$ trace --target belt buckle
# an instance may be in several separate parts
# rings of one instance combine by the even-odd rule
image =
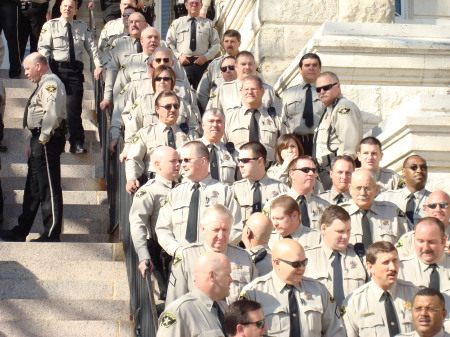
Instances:
[[[28,10],[31,6],[31,2],[27,1],[21,1],[20,4],[20,9],[23,10]]]

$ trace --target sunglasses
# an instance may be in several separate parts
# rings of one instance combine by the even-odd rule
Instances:
[[[159,106],[160,107],[165,108],[167,110],[171,110],[172,108],[172,107],[176,110],[178,110],[180,106],[179,104],[165,104],[167,105]]]
[[[155,81],[160,82],[158,81],[163,81],[167,82],[172,80],[172,78],[170,77],[155,77]]]
[[[197,157],[195,158],[182,158],[178,160],[179,164],[182,164],[183,162],[185,163],[189,163],[193,161],[195,159],[199,159],[204,157]]]
[[[320,93],[322,90],[327,91],[328,91],[335,85],[339,83],[332,83],[334,84],[329,84],[321,87],[317,87],[316,90],[317,93]]]
[[[447,209],[447,208],[449,204],[445,202],[440,202],[442,203],[431,203],[426,205],[426,207],[431,208],[429,209],[434,209],[439,206],[442,209]]]
[[[427,165],[413,165],[407,168],[412,169],[410,170],[415,171],[420,167],[421,170],[423,171],[427,171],[428,168]]]
[[[301,171],[305,173],[306,174],[308,174],[310,171],[314,173],[314,175],[317,171],[317,169],[315,168],[304,167],[302,168],[291,169],[291,171]]]
[[[250,325],[255,324],[258,329],[260,329],[264,328],[265,324],[265,319],[262,320],[254,322],[245,322],[240,324],[245,325]]]
[[[250,162],[252,160],[256,160],[260,158],[258,157],[256,158],[238,158],[238,161],[244,164],[246,164]]]
[[[155,58],[154,61],[159,64],[160,62],[161,64],[161,60],[163,63],[169,63],[170,59],[168,58]]]
[[[235,65],[230,65],[226,66],[220,67],[221,72],[226,72],[228,68],[231,71],[235,70]]]
[[[127,17],[131,16],[132,13],[123,13],[122,16],[122,17],[126,18],[124,17]]]
[[[296,268],[306,267],[308,263],[308,258],[304,259],[306,260],[301,261],[297,261],[293,262],[281,259],[277,259],[283,262],[292,266],[292,267],[298,269]]]

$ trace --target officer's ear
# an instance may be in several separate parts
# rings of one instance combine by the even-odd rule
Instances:
[[[321,229],[322,236],[323,236],[327,227],[326,224],[321,224],[320,231]]]
[[[244,334],[244,325],[240,324],[237,324],[236,329],[236,336],[243,334],[242,335]]]

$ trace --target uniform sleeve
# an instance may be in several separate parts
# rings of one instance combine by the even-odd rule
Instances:
[[[96,67],[101,67],[102,65],[98,50],[94,40],[91,33],[86,29],[84,46],[86,51],[91,55],[94,63]]]
[[[110,56],[110,60],[108,61],[107,68],[107,73],[105,81],[104,95],[104,99],[111,100],[112,102],[113,98],[113,90],[114,84],[118,75],[120,65],[119,62],[119,56],[115,44],[111,45],[114,46],[109,52]]]
[[[122,113],[122,117],[125,127],[124,136],[124,140],[126,144],[131,144],[134,137],[137,133],[143,126],[143,115],[142,96],[133,103],[129,99]]]
[[[148,190],[142,188],[135,194],[129,215],[131,237],[132,237],[134,247],[139,259],[139,262],[143,260],[150,259],[150,254],[147,245],[147,236],[148,232],[147,228],[147,224],[150,224],[150,217],[153,212],[153,199]]]
[[[183,248],[179,256],[178,254],[174,257],[174,261],[172,265],[167,291],[166,301],[166,305],[169,304],[188,292],[188,286],[187,273],[186,271],[189,266],[187,266],[186,256],[186,252]]]
[[[220,97],[222,92],[223,84],[218,87],[217,88],[213,95],[211,95],[207,104],[207,106],[206,110],[214,108],[221,110],[223,109],[221,103]],[[224,111],[223,111],[224,113],[226,112]]]
[[[125,165],[126,173],[126,178],[128,182],[131,179],[137,179],[144,173],[145,169],[144,157],[145,157],[147,149],[145,144],[142,138],[141,133],[137,133],[130,146],[128,154]]]
[[[220,42],[217,30],[214,27],[212,23],[211,22],[210,29],[209,42],[210,46],[207,52],[203,55],[209,60],[213,60],[219,51],[220,47]]]
[[[338,310],[336,303],[332,303],[330,299],[330,295],[323,285],[323,291],[322,300],[324,311],[322,317],[322,337],[346,337],[344,326],[342,320],[338,315]]]
[[[350,299],[351,298],[346,298],[343,303],[343,305],[345,308],[345,313],[343,317],[344,326],[346,331],[347,337],[359,337],[359,330],[356,321],[357,314],[354,310],[353,306],[349,305]]]
[[[127,73],[126,64],[126,60],[119,70],[115,79],[115,81],[113,84],[113,89],[112,93],[113,97],[117,97],[118,95],[126,86],[131,80],[128,75]]]
[[[38,139],[43,142],[48,142],[52,135],[54,130],[59,127],[62,113],[65,109],[65,92],[64,88],[61,88],[62,84],[55,81],[47,81],[43,86],[41,93],[41,102],[44,113],[42,121],[41,129],[41,133]]]
[[[172,311],[166,310],[168,311],[163,312],[159,318],[159,325],[156,337],[187,337],[188,328],[185,326],[184,321],[180,318],[178,314],[178,310]]]
[[[228,186],[226,186],[227,190],[226,201],[225,207],[226,206],[234,216],[234,224],[232,227],[229,241],[234,244],[238,244],[241,240],[243,227],[240,207],[234,198],[233,190]]]
[[[183,111],[185,112],[183,113],[186,117],[186,123],[188,124],[189,130],[189,135],[194,139],[198,138],[200,136],[199,127],[199,123],[198,118],[196,113],[194,113],[192,105],[190,104],[186,101],[182,99],[179,101],[181,102],[180,111],[180,117]]]
[[[174,256],[176,250],[181,246],[176,239],[173,232],[172,213],[172,194],[174,190],[172,190],[169,194],[163,205],[161,205],[161,209],[158,218],[155,229],[159,244],[169,255]]]
[[[52,39],[52,34],[50,29],[50,25],[51,21],[47,21],[43,26],[41,30],[41,31],[38,44],[38,52],[47,58],[48,62],[49,61],[51,57]]]
[[[337,155],[350,155],[354,160],[356,157],[356,148],[362,138],[363,126],[360,111],[355,105],[343,105],[336,107],[337,110],[334,117],[334,125],[336,134],[340,144],[337,151]]]
[[[121,130],[124,125],[124,123],[122,117],[122,113],[121,113],[123,108],[124,98],[125,93],[121,93],[116,101],[113,106],[113,111],[111,120],[110,135],[111,139],[118,139],[120,136],[122,132]]]
[[[177,59],[181,56],[181,52],[180,54],[177,50],[176,43],[177,45],[176,38],[176,34],[175,27],[174,27],[177,22],[173,22],[169,28],[169,29],[166,36],[166,41],[167,45],[173,52],[173,53]]]
[[[198,99],[203,109],[205,109],[208,103],[209,98],[212,85],[211,70],[211,63],[208,67],[208,68],[204,73],[200,81],[197,89],[198,93]]]

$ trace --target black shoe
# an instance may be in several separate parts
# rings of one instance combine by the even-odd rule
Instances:
[[[0,153],[3,153],[8,151],[8,148],[6,146],[2,145],[0,145]]]
[[[15,234],[10,230],[0,230],[0,241],[9,242],[25,242],[25,237],[22,237]]]
[[[71,145],[70,148],[70,152],[72,153],[79,154],[83,154],[87,153],[87,150],[81,144],[77,144],[75,145]]]
[[[52,237],[48,237],[48,236],[44,234],[45,235],[41,235],[39,238],[30,240],[30,242],[61,242],[60,238],[58,237],[56,238]]]

